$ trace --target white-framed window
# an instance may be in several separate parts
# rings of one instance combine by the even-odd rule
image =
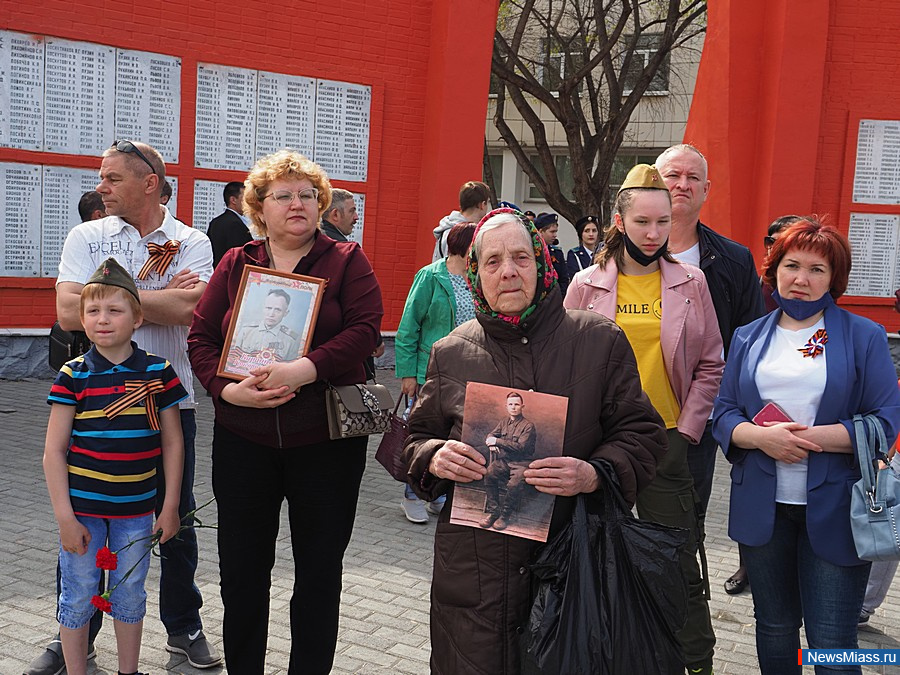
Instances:
[[[636,47],[632,54],[628,70],[624,73],[623,90],[623,95],[628,96],[633,90],[634,86],[648,62],[658,50],[662,35],[658,33],[647,33],[638,35]],[[647,96],[660,96],[669,94],[670,58],[668,53],[643,94]],[[633,36],[625,36],[624,41],[629,43]]]
[[[654,164],[657,158],[664,148],[657,149],[647,148],[620,148],[614,160],[609,179],[609,204],[611,212],[618,191],[631,168],[638,164]]]
[[[500,153],[489,152],[488,159],[495,186],[499,192],[501,187],[502,179],[504,156],[501,151]],[[486,181],[487,177],[483,175],[482,180]],[[502,195],[500,198],[503,199]]]
[[[554,156],[554,161],[562,195],[571,201],[574,197],[574,184],[571,159],[569,155],[559,154]],[[543,195],[538,188],[530,179],[526,174],[524,174],[527,182],[526,197],[526,201],[546,201]],[[530,159],[537,169],[539,174],[543,177],[545,177],[542,163],[537,155],[531,155]]]

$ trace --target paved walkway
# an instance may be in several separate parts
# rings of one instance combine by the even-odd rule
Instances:
[[[359,674],[404,673],[420,675],[429,672],[428,610],[434,524],[415,525],[405,521],[399,506],[401,490],[373,459],[378,437],[371,442],[369,464],[363,482],[354,534],[346,556],[340,632],[334,672]],[[41,651],[55,629],[52,619],[55,607],[53,585],[58,536],[40,465],[48,408],[45,402],[49,381],[0,382],[0,658],[0,675],[19,675],[30,660]],[[717,636],[716,673],[757,673],[750,593],[734,597],[725,594],[721,584],[737,566],[737,547],[726,535],[728,474],[726,462],[720,456],[708,525],[708,554],[712,586],[712,612]],[[285,511],[273,580],[267,674],[286,673],[290,645],[288,611],[293,575]],[[150,592],[140,666],[149,673],[224,673],[224,669],[196,671],[181,657],[165,652],[165,632],[158,618],[157,597]],[[199,530],[201,564],[196,577],[206,603],[202,613],[207,636],[221,644],[222,605],[219,597],[215,536],[212,530]],[[900,648],[900,591],[895,589],[860,637],[864,648]],[[211,497],[210,458],[212,407],[208,398],[202,398],[198,416],[196,497],[199,504]],[[116,673],[115,642],[108,621],[97,640],[98,656],[88,673]],[[147,588],[158,589],[158,564],[153,564]],[[900,668],[885,670],[865,669],[867,673],[900,673]],[[213,507],[204,520],[215,522]],[[397,382],[388,382],[396,394]]]

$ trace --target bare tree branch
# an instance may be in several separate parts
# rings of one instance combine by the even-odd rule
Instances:
[[[630,118],[661,72],[668,79],[668,66],[671,53],[686,46],[705,30],[706,0],[502,0],[491,70],[499,86],[493,120],[503,142],[509,147],[518,164],[552,208],[572,222],[586,213],[605,215],[608,202],[607,193],[616,154],[623,143]],[[547,114],[560,125],[564,133],[574,186],[571,195],[564,194],[547,128]],[[510,113],[525,122],[533,138],[533,146],[515,137],[510,126]]]

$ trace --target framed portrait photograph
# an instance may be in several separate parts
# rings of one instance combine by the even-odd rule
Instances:
[[[562,455],[569,398],[543,393],[469,381],[466,388],[461,440],[481,453],[486,459],[487,475],[482,480],[455,484],[450,519],[452,523],[543,542],[547,541],[555,499],[553,495],[541,492],[525,482],[523,472],[536,459]]]
[[[327,281],[323,279],[278,271],[250,265],[244,267],[237,298],[230,322],[217,374],[222,377],[240,380],[248,376],[253,369],[276,362],[294,361],[305,355],[309,349],[321,301]]]

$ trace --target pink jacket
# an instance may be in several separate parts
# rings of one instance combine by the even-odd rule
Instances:
[[[681,409],[676,428],[694,443],[698,442],[703,432],[717,394],[724,367],[722,356],[723,347],[715,311],[703,272],[694,266],[660,260],[662,283],[662,316],[660,340],[669,380]],[[609,261],[603,270],[593,265],[577,273],[570,284],[564,303],[566,309],[582,309],[592,311],[615,321],[618,271],[614,261]]]

